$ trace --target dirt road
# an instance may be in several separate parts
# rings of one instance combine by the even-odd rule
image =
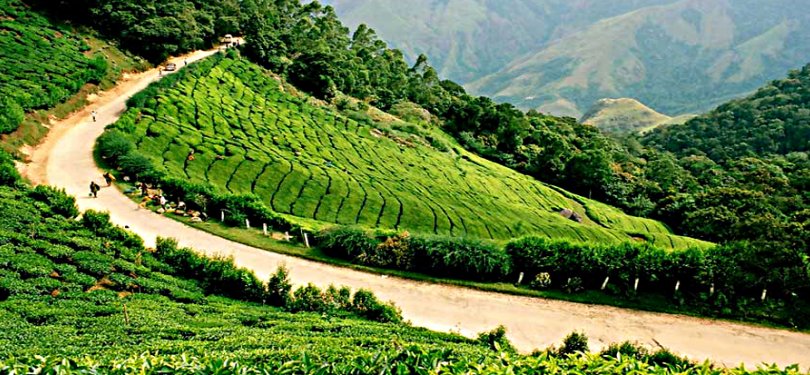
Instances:
[[[810,368],[810,335],[801,333],[687,317],[627,310],[617,308],[512,296],[374,275],[263,251],[216,237],[142,209],[114,188],[102,188],[97,200],[88,198],[88,185],[91,180],[102,182],[101,172],[96,166],[92,157],[93,144],[106,125],[115,121],[125,108],[125,100],[159,77],[157,71],[153,70],[132,77],[110,92],[102,94],[93,105],[52,126],[50,135],[43,144],[31,151],[31,164],[23,171],[34,183],[45,183],[65,188],[68,193],[76,196],[79,208],[107,210],[116,224],[126,226],[152,244],[157,236],[177,238],[181,244],[209,254],[233,255],[237,264],[254,270],[260,278],[266,279],[282,262],[287,265],[296,284],[313,283],[322,287],[331,283],[373,290],[381,299],[394,301],[403,311],[403,315],[415,325],[442,331],[452,331],[471,336],[502,324],[507,328],[509,337],[518,348],[527,351],[559,343],[564,336],[574,330],[584,331],[591,339],[591,349],[597,350],[608,343],[629,340],[652,346],[656,342],[680,354],[696,360],[710,359],[719,364],[733,366],[743,363],[750,367],[764,362],[785,365],[798,363],[805,369]],[[185,57],[189,62],[211,55],[212,51],[194,53]],[[93,108],[98,111],[97,122],[93,122],[88,115]],[[183,57],[174,60],[181,68]]]

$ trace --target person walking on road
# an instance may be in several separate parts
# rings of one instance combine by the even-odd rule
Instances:
[[[97,194],[101,187],[93,181],[92,180],[89,186],[90,190],[90,194],[93,198],[97,198]]]
[[[96,122],[97,120],[97,111],[95,110],[94,109],[91,113],[93,122]]]
[[[114,180],[115,182],[115,177],[109,172],[107,172],[103,174],[103,177],[108,187],[112,185],[111,184]]]

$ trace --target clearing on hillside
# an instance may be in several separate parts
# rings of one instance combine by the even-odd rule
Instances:
[[[235,58],[220,55],[195,64],[175,77],[172,86],[143,97],[113,126],[127,134],[141,152],[174,177],[186,178],[192,183],[207,183],[222,193],[255,194],[273,211],[296,217],[303,223],[330,223],[499,240],[504,240],[530,234],[579,242],[618,243],[641,237],[667,248],[705,246],[702,242],[672,235],[664,225],[656,221],[633,217],[583,198],[566,195],[529,177],[461,150],[439,151],[423,138],[415,135],[394,136],[376,129],[373,123],[354,121],[329,108],[318,106],[282,91],[278,82],[257,66]],[[558,213],[563,209],[570,209],[585,217],[581,224],[565,218]],[[434,138],[448,138],[438,132]]]

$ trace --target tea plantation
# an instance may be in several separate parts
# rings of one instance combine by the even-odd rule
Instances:
[[[3,69],[0,73],[0,134],[14,131],[22,121],[25,113],[32,110],[49,108],[67,99],[88,82],[98,82],[103,78],[109,65],[102,55],[88,56],[86,53],[90,48],[82,39],[73,34],[69,28],[56,26],[43,16],[30,10],[26,5],[17,0],[0,0],[0,65]]]
[[[664,351],[651,354],[628,344],[612,347],[601,354],[583,354],[575,352],[588,347],[581,336],[575,336],[558,349],[526,356],[513,353],[501,330],[483,334],[476,340],[414,328],[396,321],[396,315],[372,315],[371,311],[391,311],[366,292],[352,294],[347,289],[320,291],[310,285],[290,293],[290,286],[279,272],[265,285],[247,271],[236,269],[230,261],[203,258],[166,240],[160,240],[156,250],[145,249],[140,239],[110,224],[106,215],[89,211],[78,221],[74,200],[62,192],[46,187],[29,188],[19,183],[6,156],[0,159],[0,260],[0,374],[34,373],[53,374],[159,374],[180,373],[379,374],[556,373],[721,374],[746,374],[745,370],[715,369],[708,365],[693,365]],[[767,374],[798,373],[796,369],[767,368]],[[362,318],[383,321],[390,323],[376,323]]]
[[[113,128],[119,130],[168,177],[211,186],[219,194],[254,194],[272,211],[296,218],[302,223],[329,223],[486,239],[504,240],[529,234],[578,242],[616,244],[640,237],[663,248],[682,248],[707,245],[698,241],[673,235],[663,224],[652,220],[628,216],[615,209],[584,198],[562,193],[533,179],[454,147],[441,146],[448,137],[436,130],[422,129],[411,134],[377,129],[372,121],[356,121],[329,108],[286,93],[277,81],[260,68],[233,56],[217,56],[189,67],[170,80],[144,92],[129,103],[131,107]],[[584,217],[582,224],[566,219],[557,212],[569,208]]]

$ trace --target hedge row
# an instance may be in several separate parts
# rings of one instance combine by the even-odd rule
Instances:
[[[442,278],[467,279],[478,281],[499,281],[507,277],[511,272],[511,262],[508,255],[493,245],[480,241],[463,238],[412,236],[407,233],[397,234],[374,233],[360,229],[348,227],[338,227],[321,232],[317,238],[321,249],[327,255],[365,265],[424,273]]]
[[[501,249],[489,243],[460,238],[425,237],[376,232],[344,227],[322,231],[318,238],[321,249],[327,255],[364,265],[423,273],[431,276],[475,281],[516,282],[522,273],[524,283],[536,288],[553,288],[571,292],[603,289],[612,294],[628,297],[641,293],[662,295],[682,303],[691,302],[711,315],[744,316],[751,314],[746,308],[754,301],[761,302],[764,293],[767,307],[761,318],[795,326],[810,326],[810,305],[801,298],[810,295],[810,261],[796,251],[770,248],[766,244],[732,243],[709,249],[689,249],[682,251],[666,251],[648,244],[588,245],[530,237],[514,240]]]
[[[380,302],[373,293],[361,289],[352,295],[350,288],[344,287],[339,289],[331,286],[325,291],[311,284],[293,290],[286,270],[282,265],[266,284],[261,281],[249,270],[236,266],[232,259],[219,257],[211,258],[200,255],[188,248],[178,248],[176,240],[170,239],[158,238],[155,255],[157,259],[171,266],[173,274],[198,281],[205,292],[240,300],[268,304],[286,309],[292,312],[351,313],[377,322],[402,322],[401,312],[393,305]]]

